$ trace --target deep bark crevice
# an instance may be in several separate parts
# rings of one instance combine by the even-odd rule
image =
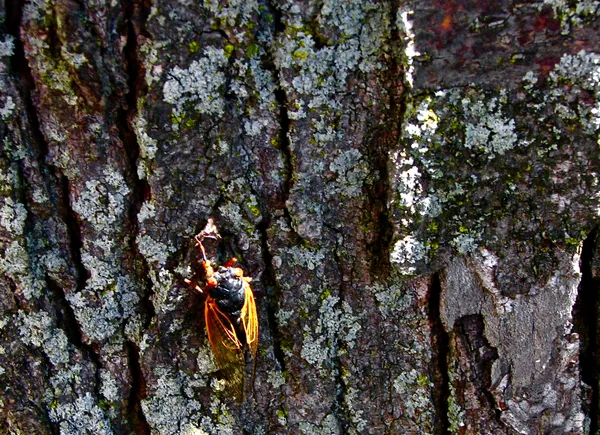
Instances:
[[[61,217],[66,226],[69,239],[70,251],[76,273],[77,282],[76,289],[79,292],[85,288],[88,277],[88,272],[83,264],[81,256],[81,252],[83,245],[83,241],[78,219],[75,212],[72,208],[70,203],[69,188],[69,179],[62,174],[59,179],[61,190],[61,198],[63,203],[60,208],[63,212]]]
[[[336,392],[334,404],[334,414],[337,418],[343,433],[348,433],[352,421],[350,413],[353,411],[347,408],[346,401],[348,391],[348,386],[344,376],[344,369],[342,359],[339,354],[340,344],[340,340],[338,337],[334,347],[335,355],[333,362],[335,374]],[[340,247],[338,241],[339,231],[329,225],[324,224],[331,232],[336,243],[333,252],[334,262],[339,272],[339,301],[335,307],[341,307],[347,296],[346,295],[344,280],[344,262],[339,254]]]
[[[445,329],[441,319],[440,305],[442,290],[439,272],[433,275],[429,291],[428,308],[428,315],[431,328],[433,356],[433,402],[435,406],[435,418],[434,425],[436,434],[444,435],[449,434],[450,423],[448,417],[448,404],[450,393],[450,383],[448,369],[449,345],[449,334]]]
[[[579,334],[580,345],[579,364],[581,379],[589,388],[587,404],[590,408],[586,410],[590,421],[590,434],[595,434],[600,427],[599,414],[600,399],[599,395],[600,365],[597,359],[599,342],[598,329],[600,301],[600,278],[594,275],[593,264],[597,262],[598,227],[595,227],[590,233],[583,243],[580,262],[581,272],[581,278],[576,302],[573,309],[573,322],[575,331]]]
[[[38,148],[38,161],[41,165],[45,164],[44,160],[48,152],[48,146],[42,134],[34,105],[32,100],[33,92],[35,86],[31,70],[25,55],[23,44],[20,38],[20,27],[22,19],[23,7],[23,2],[14,0],[10,0],[5,3],[6,11],[6,32],[13,37],[13,41],[14,47],[13,54],[10,58],[10,65],[15,78],[20,88],[24,110],[27,115],[28,121],[31,127],[26,133],[31,134],[33,140],[32,144]]]
[[[489,416],[495,418],[500,427],[504,427],[498,407],[491,391],[492,367],[494,361],[498,359],[498,354],[497,349],[490,344],[485,335],[485,327],[483,315],[479,314],[474,314],[461,317],[456,321],[454,329],[467,344],[465,348],[469,350],[470,369],[472,373],[468,380],[474,384],[481,397],[487,404],[489,411]]]
[[[268,237],[267,230],[269,226],[269,219],[264,218],[257,227],[261,236],[261,245],[262,257],[266,268],[261,276],[261,282],[267,294],[267,302],[266,306],[267,312],[267,320],[273,341],[273,348],[274,356],[278,364],[281,371],[285,373],[285,361],[281,343],[282,343],[282,336],[276,314],[279,308],[279,302],[281,298],[281,289],[277,283],[275,271],[272,264],[273,257],[268,246]]]
[[[120,108],[116,123],[120,138],[129,162],[130,183],[132,186],[131,201],[128,213],[128,224],[131,235],[129,249],[133,258],[137,276],[142,283],[143,291],[140,300],[139,308],[144,320],[144,327],[148,327],[156,313],[151,301],[152,291],[152,283],[149,277],[149,266],[145,258],[139,251],[136,239],[139,229],[138,214],[145,200],[149,199],[150,189],[147,181],[138,176],[137,166],[141,151],[134,128],[132,124],[137,113],[137,102],[140,94],[148,92],[144,77],[144,69],[138,55],[138,35],[144,26],[144,21],[148,15],[143,1],[125,3],[124,14],[126,41],[124,52],[126,67],[128,91],[124,98],[125,106]],[[128,420],[136,434],[150,434],[150,428],[142,409],[141,402],[146,394],[146,383],[140,362],[139,349],[136,344],[128,340],[126,346],[129,368],[131,376],[131,388],[127,402],[127,409]]]
[[[394,233],[394,227],[389,207],[389,202],[392,195],[390,177],[390,152],[398,147],[406,109],[405,96],[404,78],[405,74],[402,55],[399,51],[400,31],[396,25],[395,13],[400,7],[399,2],[393,2],[389,10],[391,27],[390,32],[390,49],[383,60],[387,65],[388,74],[383,85],[387,93],[388,107],[385,113],[385,123],[374,131],[373,136],[365,150],[366,155],[373,170],[373,182],[367,188],[368,203],[366,210],[369,219],[373,219],[376,236],[368,246],[368,256],[371,260],[371,269],[374,275],[380,279],[384,279],[389,275],[390,267],[390,249]]]
[[[293,221],[289,210],[287,204],[294,181],[294,160],[289,137],[289,133],[291,128],[291,121],[289,117],[288,110],[289,101],[285,90],[283,87],[281,73],[275,64],[274,60],[275,56],[270,52],[267,59],[264,60],[263,64],[266,69],[272,72],[276,84],[276,88],[274,93],[275,99],[279,108],[279,126],[278,149],[282,154],[284,166],[284,177],[282,185],[282,197],[281,201],[285,218],[291,229],[294,229]],[[284,32],[286,27],[283,19],[281,11],[275,2],[269,2],[269,6],[273,14],[274,22],[274,39],[278,39],[278,35]]]
[[[150,188],[146,180],[138,177],[137,166],[141,151],[132,123],[137,113],[137,101],[140,94],[147,92],[147,86],[144,79],[144,70],[138,55],[137,34],[144,25],[140,18],[144,15],[142,6],[136,2],[127,3],[124,12],[124,20],[126,24],[124,31],[127,37],[127,41],[124,50],[124,56],[126,60],[128,93],[124,96],[125,106],[120,109],[116,122],[120,138],[129,162],[132,191],[128,219],[130,229],[129,233],[137,236],[139,228],[138,214],[145,200],[150,198]],[[144,326],[148,326],[155,314],[154,306],[151,301],[152,291],[152,283],[149,277],[149,267],[145,258],[141,255],[137,246],[136,237],[132,236],[130,240],[130,251],[138,268],[138,277],[143,283],[144,291],[140,303],[140,310],[145,317]]]
[[[127,399],[127,411],[129,423],[134,433],[146,435],[151,433],[151,429],[149,424],[146,419],[141,406],[141,401],[146,395],[146,384],[140,362],[139,349],[137,345],[131,341],[127,341],[126,346],[128,361],[128,366],[130,370],[132,380],[130,393]]]

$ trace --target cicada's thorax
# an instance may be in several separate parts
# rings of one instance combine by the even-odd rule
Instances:
[[[241,311],[245,302],[245,287],[246,282],[236,273],[236,268],[232,267],[225,267],[221,266],[213,276],[216,283],[217,284],[209,288],[208,293],[222,313],[226,314],[236,328],[237,333],[243,333],[243,328],[240,327],[241,315]]]

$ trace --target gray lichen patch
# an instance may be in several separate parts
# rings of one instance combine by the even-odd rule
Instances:
[[[432,416],[430,411],[431,403],[431,391],[433,385],[426,374],[420,373],[414,369],[402,372],[393,380],[393,387],[395,391],[399,396],[404,398],[402,405],[403,411],[409,419],[416,421],[422,419],[423,423],[430,423]]]
[[[274,61],[278,71],[279,84],[285,93],[286,114],[291,122],[287,136],[291,157],[291,187],[286,205],[290,214],[294,231],[302,238],[317,243],[324,235],[323,222],[330,211],[323,206],[323,196],[335,202],[338,198],[357,199],[377,175],[373,173],[369,160],[362,148],[364,131],[353,132],[355,128],[362,129],[363,125],[353,123],[372,102],[368,101],[368,94],[376,91],[377,72],[383,68],[383,54],[391,26],[387,9],[369,2],[350,2],[346,3],[326,2],[316,8],[304,10],[297,6],[283,6],[282,10],[285,29],[277,34]],[[301,146],[308,141],[311,146]],[[348,107],[347,101],[354,101]]]
[[[74,402],[68,403],[60,403],[50,410],[50,417],[52,421],[59,423],[61,434],[86,434],[113,435],[110,422],[105,415],[90,392],[87,392],[85,396],[77,398]]]
[[[305,325],[303,333],[304,339],[300,354],[307,362],[317,367],[319,371],[328,369],[332,360],[337,357],[338,352],[349,352],[354,346],[354,342],[361,327],[357,317],[352,312],[350,306],[346,303],[339,304],[339,297],[328,295],[322,302],[316,324],[311,327]]]
[[[546,102],[552,104],[556,107],[556,113],[569,124],[577,120],[587,133],[592,135],[597,133],[600,128],[600,55],[582,50],[575,55],[565,54],[549,75],[553,89],[544,96]],[[593,101],[587,100],[587,92],[592,93]]]
[[[51,363],[56,366],[67,364],[69,360],[69,346],[67,338],[63,331],[56,327],[53,320],[48,313],[43,312],[33,313],[27,313],[21,312],[19,319],[20,326],[19,329],[21,337],[24,343],[43,348]]]
[[[43,406],[47,409],[50,420],[58,424],[62,433],[112,434],[111,425],[104,411],[99,406],[97,398],[92,395],[95,386],[89,382],[94,377],[87,362],[82,357],[69,341],[64,331],[58,327],[49,313],[43,311],[26,313],[22,311],[14,319],[23,343],[38,349],[47,357],[52,364],[49,373],[49,389],[44,392],[44,401]]]
[[[203,7],[210,11],[215,21],[219,21],[224,25],[233,27],[237,24],[246,25],[252,20],[254,14],[259,8],[259,3],[254,0],[245,1],[243,0],[233,0],[224,5],[218,1],[214,0],[205,0],[203,3]]]
[[[461,103],[464,109],[464,116],[466,121],[464,135],[464,147],[470,149],[478,149],[491,158],[495,155],[502,155],[513,148],[518,145],[525,145],[522,140],[519,144],[517,135],[515,131],[515,120],[506,118],[502,113],[500,100],[506,102],[506,96],[501,93],[499,98],[492,98],[484,103],[475,95],[470,99],[466,98]]]
[[[142,401],[142,407],[146,418],[151,427],[160,434],[179,434],[186,428],[192,428],[194,423],[201,416],[197,413],[201,410],[201,405],[191,397],[187,397],[185,386],[190,381],[185,374],[170,373],[167,369],[156,368],[156,373],[159,377],[155,387],[156,389],[149,398]]]
[[[204,56],[197,61],[193,61],[187,69],[176,67],[168,73],[168,78],[163,87],[164,101],[173,105],[173,116],[177,118],[185,114],[187,110],[192,110],[200,114],[205,113],[214,115],[219,117],[223,115],[224,102],[223,98],[225,78],[223,70],[228,61],[223,50],[209,47],[204,50]]]

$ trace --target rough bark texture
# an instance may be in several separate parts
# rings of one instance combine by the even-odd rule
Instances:
[[[600,420],[598,347],[600,259],[598,168],[600,116],[600,4],[593,1],[515,3],[467,1],[170,1],[17,0],[0,2],[0,127],[3,140],[0,152],[0,432],[64,434],[295,433],[551,434],[597,432]],[[228,395],[213,360],[204,325],[202,298],[184,283],[197,253],[192,238],[213,216],[223,238],[211,251],[217,262],[237,255],[256,292],[260,323],[260,341],[253,396],[240,406]]]

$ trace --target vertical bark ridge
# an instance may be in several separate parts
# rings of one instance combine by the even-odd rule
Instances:
[[[87,272],[81,260],[81,248],[83,244],[79,225],[69,201],[69,188],[68,179],[53,166],[46,164],[46,157],[48,153],[48,146],[40,129],[40,123],[32,99],[32,93],[35,86],[32,73],[26,58],[22,42],[20,38],[20,28],[23,11],[23,3],[18,1],[8,1],[6,5],[7,13],[7,33],[13,37],[14,53],[11,57],[11,67],[19,84],[25,111],[30,128],[28,132],[31,138],[31,143],[35,148],[37,160],[41,174],[45,179],[56,206],[56,211],[66,227],[69,240],[70,254],[73,266],[77,290],[84,289],[87,279]],[[46,282],[55,299],[58,311],[64,315],[64,320],[61,324],[73,345],[85,351],[98,370],[99,367],[99,357],[92,347],[85,344],[82,338],[82,332],[71,307],[66,299],[64,289],[56,282],[46,276]],[[25,198],[23,202],[27,205]]]

